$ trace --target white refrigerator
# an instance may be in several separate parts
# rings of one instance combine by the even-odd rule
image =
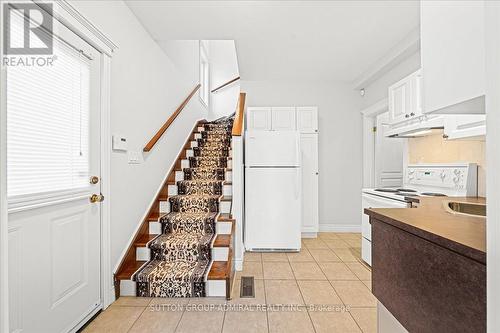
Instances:
[[[301,185],[300,134],[295,131],[247,131],[245,145],[245,248],[250,251],[299,251],[301,246]]]

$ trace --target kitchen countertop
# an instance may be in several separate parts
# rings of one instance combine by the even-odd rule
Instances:
[[[453,201],[458,202],[478,203],[485,204],[486,202],[485,198],[477,197],[419,197],[419,207],[415,208],[375,208],[365,209],[365,213],[372,218],[386,223],[410,233],[486,265],[486,218],[482,217],[469,216],[448,212],[445,208],[443,202]]]

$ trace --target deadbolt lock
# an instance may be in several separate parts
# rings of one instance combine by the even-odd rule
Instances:
[[[104,196],[101,194],[92,194],[90,198],[90,202],[93,203],[102,202],[104,200]]]
[[[97,176],[91,176],[90,179],[90,183],[93,184],[97,184],[99,181],[99,177]]]

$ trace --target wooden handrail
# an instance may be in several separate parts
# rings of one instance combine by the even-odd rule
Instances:
[[[144,152],[149,152],[165,132],[170,126],[176,118],[188,103],[193,96],[198,90],[201,86],[201,84],[197,84],[195,87],[182,103],[179,106],[175,111],[167,120],[164,124],[147,144],[143,149]]]
[[[230,84],[239,80],[240,78],[239,76],[227,82],[216,88],[211,91],[211,93],[213,93],[225,87]]]
[[[243,125],[244,113],[245,105],[246,93],[241,92],[239,95],[238,103],[235,117],[232,130],[232,136],[240,136],[242,135]]]

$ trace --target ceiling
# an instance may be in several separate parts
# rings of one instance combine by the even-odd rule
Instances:
[[[144,26],[156,40],[203,39],[213,40],[220,39],[235,39],[241,76],[244,80],[286,80],[337,81],[352,82],[368,70],[391,49],[419,26],[419,1],[203,1],[136,1],[125,1]]]

